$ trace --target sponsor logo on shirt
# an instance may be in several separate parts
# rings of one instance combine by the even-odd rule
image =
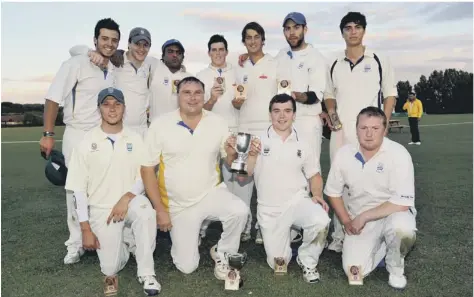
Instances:
[[[383,173],[384,169],[384,167],[382,163],[378,163],[376,170],[377,173]]]
[[[132,143],[127,143],[127,149],[130,153],[131,152],[133,148]]]
[[[268,78],[265,74],[261,74],[263,75],[259,76],[260,79],[267,79]]]

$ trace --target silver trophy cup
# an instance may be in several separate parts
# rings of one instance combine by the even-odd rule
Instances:
[[[243,286],[243,280],[240,274],[240,270],[242,269],[245,264],[247,260],[247,253],[243,253],[227,254],[226,256],[230,269],[226,278],[226,290],[237,290]]]
[[[251,141],[254,137],[251,134],[241,132],[237,133],[233,133],[236,138],[236,145],[234,148],[237,153],[237,159],[234,160],[231,165],[231,172],[240,174],[247,175],[247,163],[248,155],[251,145]]]

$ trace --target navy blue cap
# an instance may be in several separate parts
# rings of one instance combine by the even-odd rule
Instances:
[[[119,102],[123,104],[125,104],[125,101],[123,93],[118,89],[111,87],[104,89],[98,93],[98,105],[101,105],[108,96],[112,96],[113,97]]]
[[[185,51],[184,47],[179,40],[175,39],[170,39],[163,44],[162,49],[163,54],[165,50],[168,46],[175,45],[177,45],[181,50],[183,53],[183,55]]]
[[[305,16],[301,13],[297,12],[290,12],[285,18],[283,22],[283,28],[288,20],[292,20],[298,25],[307,25]]]
[[[54,185],[59,186],[64,186],[66,182],[67,174],[68,170],[65,164],[65,160],[64,155],[60,152],[56,150],[52,150],[48,158],[44,156],[47,161],[45,168],[45,175],[48,180]]]

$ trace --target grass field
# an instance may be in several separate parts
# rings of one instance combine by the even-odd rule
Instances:
[[[311,285],[304,282],[300,270],[294,262],[290,264],[288,276],[281,278],[275,278],[266,263],[263,248],[252,243],[241,245],[241,249],[248,252],[250,258],[242,273],[246,280],[244,288],[237,292],[225,292],[223,283],[213,277],[213,263],[207,250],[216,243],[219,233],[219,226],[214,224],[201,248],[200,268],[192,275],[184,275],[177,271],[172,264],[169,242],[165,239],[159,239],[155,253],[155,264],[157,275],[163,287],[161,296],[267,296],[426,296],[472,296],[472,253],[473,249],[472,216],[473,191],[472,187],[473,137],[472,122],[472,115],[428,115],[422,119],[420,130],[422,146],[407,146],[414,160],[416,179],[416,198],[418,233],[416,246],[406,260],[407,287],[402,293],[391,289],[387,283],[388,275],[385,269],[378,269],[364,281],[364,286],[349,286],[342,269],[340,255],[325,250],[321,256],[319,265],[322,281],[318,284]],[[3,143],[14,141],[38,141],[41,128],[2,128],[2,189],[1,193],[2,221],[2,277],[1,292],[3,296],[16,297],[28,296],[87,297],[102,296],[102,280],[97,256],[92,253],[85,255],[80,263],[69,266],[62,265],[66,250],[64,244],[68,234],[65,215],[66,208],[63,190],[48,183],[44,176],[44,161],[40,156],[38,143]],[[135,279],[136,265],[132,258],[119,276],[120,296],[143,296],[142,288]],[[328,171],[328,140],[323,143],[321,161],[324,177]],[[410,142],[409,130],[399,133],[390,134],[391,138],[403,144]],[[449,123],[465,123],[457,125],[438,125]],[[402,124],[407,124],[406,118],[402,118]]]

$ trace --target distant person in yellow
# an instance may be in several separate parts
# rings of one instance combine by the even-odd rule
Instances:
[[[412,136],[412,141],[407,144],[411,145],[415,144],[417,145],[421,145],[420,137],[419,132],[418,123],[423,113],[423,109],[422,102],[418,99],[416,97],[414,92],[410,92],[407,100],[403,107],[403,110],[407,110],[408,115],[408,119],[410,127],[410,131]]]

